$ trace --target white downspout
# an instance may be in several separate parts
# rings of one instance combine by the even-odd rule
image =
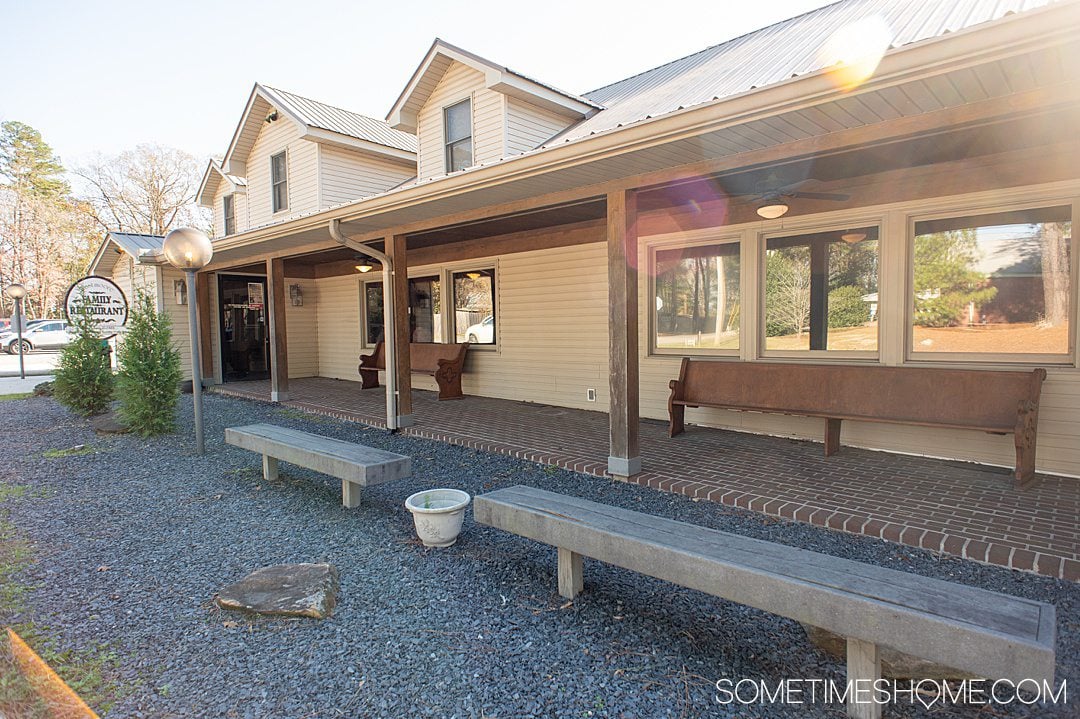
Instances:
[[[391,259],[384,253],[369,246],[347,238],[340,231],[338,219],[332,219],[329,223],[329,232],[335,241],[350,249],[370,256],[378,260],[382,266],[383,283],[384,343],[386,402],[386,422],[388,430],[395,430],[399,428],[396,359],[394,296],[393,287],[393,264]]]

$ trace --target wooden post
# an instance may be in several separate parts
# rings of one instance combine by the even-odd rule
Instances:
[[[210,273],[198,273],[196,277],[196,302],[197,320],[200,336],[200,347],[202,375],[204,382],[208,380],[213,381],[216,376],[213,359],[213,348],[211,330],[210,299]]]
[[[882,719],[882,705],[873,700],[877,694],[875,684],[881,677],[881,667],[878,646],[872,643],[848,637],[847,642],[847,673],[848,689],[847,714],[853,719]]]
[[[810,350],[827,350],[828,320],[828,243],[822,240],[816,240],[811,243],[810,250],[810,267],[811,271],[810,286]]]
[[[607,196],[607,232],[609,299],[609,372],[610,376],[609,447],[608,472],[614,476],[629,477],[641,471],[639,440],[638,278],[637,203],[635,191],[610,192]]]
[[[405,427],[413,425],[411,395],[411,365],[410,350],[411,334],[408,280],[408,264],[405,235],[394,235],[386,241],[385,254],[391,259],[393,266],[393,279],[394,337],[387,337],[386,342],[395,342],[395,354],[398,426]]]
[[[270,347],[271,401],[278,402],[288,400],[288,370],[286,316],[286,295],[283,258],[267,259],[267,286],[268,303],[266,309],[268,320]]]
[[[583,590],[583,560],[582,555],[558,546],[557,550],[558,562],[558,582],[559,594],[566,599],[573,599]]]

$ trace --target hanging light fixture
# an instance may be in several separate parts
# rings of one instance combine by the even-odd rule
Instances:
[[[849,244],[855,244],[867,239],[867,232],[850,230],[840,235],[842,241]]]
[[[355,269],[362,273],[370,272],[374,267],[366,257],[362,257],[359,263],[355,265]]]
[[[786,203],[779,199],[767,200],[766,203],[758,207],[756,211],[759,216],[765,219],[776,219],[782,216],[788,212],[789,207]]]

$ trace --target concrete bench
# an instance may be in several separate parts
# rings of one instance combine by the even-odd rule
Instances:
[[[1053,681],[1055,662],[1055,610],[1052,605],[701,527],[519,485],[476,497],[474,504],[474,521],[558,547],[558,593],[572,599],[583,589],[582,556],[586,556],[828,630],[847,638],[847,678],[865,688],[880,677],[879,645],[991,679]],[[865,702],[848,704],[848,716],[879,718],[882,705]]]
[[[283,461],[341,479],[342,483],[342,503],[347,508],[354,508],[359,505],[361,488],[411,476],[411,461],[409,457],[362,445],[267,424],[256,424],[225,429],[225,443],[263,454],[263,475],[266,480],[275,480],[278,475],[278,462]]]

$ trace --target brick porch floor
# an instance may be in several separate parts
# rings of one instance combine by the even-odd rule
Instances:
[[[1046,575],[1080,582],[1080,480],[1042,474],[1030,489],[1015,491],[1009,470],[846,447],[838,454],[825,459],[821,444],[698,427],[675,439],[667,438],[666,423],[643,419],[641,427],[642,473],[631,482],[782,517]],[[602,413],[480,397],[440,403],[433,392],[413,391],[415,425],[402,431],[408,434],[552,465],[605,477],[608,440],[608,417]],[[385,426],[384,391],[361,391],[359,383],[321,378],[290,380],[290,399],[284,405],[381,427]],[[215,388],[221,394],[269,400],[269,382],[234,383]]]

